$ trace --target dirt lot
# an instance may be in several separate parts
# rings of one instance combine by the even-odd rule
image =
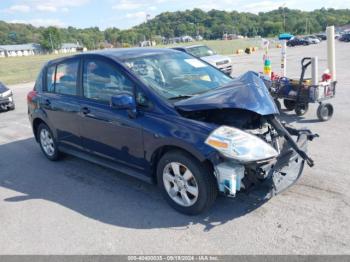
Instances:
[[[332,102],[336,108],[332,121],[321,123],[316,120],[316,106],[312,106],[304,118],[282,115],[284,119],[299,126],[307,126],[321,137],[310,144],[309,151],[316,164],[314,168],[306,168],[304,175],[291,189],[263,204],[243,195],[235,199],[219,198],[210,212],[196,217],[187,217],[173,211],[163,200],[155,187],[73,157],[67,157],[62,161],[53,163],[45,159],[33,138],[26,113],[25,95],[32,87],[32,83],[12,86],[17,104],[16,111],[0,113],[0,254],[203,254],[350,254],[350,171],[350,140],[348,136],[350,128],[350,80],[349,73],[350,59],[349,44],[337,42],[338,94]],[[288,71],[296,77],[300,72],[299,62],[302,57],[319,55],[321,69],[325,63],[326,47],[323,43],[316,46],[289,48]],[[251,55],[233,56],[235,75],[248,70],[262,70],[261,52]],[[271,54],[273,65],[277,66],[279,62],[279,49],[274,49]]]

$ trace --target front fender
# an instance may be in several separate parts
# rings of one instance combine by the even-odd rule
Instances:
[[[179,148],[188,152],[194,156],[200,161],[204,161],[212,157],[216,150],[210,147],[204,143],[209,134],[217,127],[216,125],[202,122],[181,117],[182,116],[172,116],[171,119],[167,119],[162,115],[150,114],[145,118],[148,122],[143,125],[143,136],[146,161],[151,161],[153,154],[160,148],[167,146]]]

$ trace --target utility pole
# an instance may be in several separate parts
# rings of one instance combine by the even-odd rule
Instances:
[[[51,45],[52,51],[53,52],[54,51],[52,37],[51,36],[51,32],[49,32],[49,37]]]
[[[151,33],[152,35],[151,30],[151,26],[149,22],[151,16],[149,15],[151,14],[147,14],[146,17],[146,22],[149,26],[149,31],[150,29],[149,36],[149,40],[152,47],[152,37]]]
[[[282,28],[284,28],[284,32],[286,32],[286,19],[285,12],[286,4],[285,2],[282,6],[283,10],[283,23],[284,27]]]
[[[308,18],[306,18],[305,29],[305,34],[308,34]]]

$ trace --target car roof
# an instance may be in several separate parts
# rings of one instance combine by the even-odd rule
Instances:
[[[205,45],[192,45],[188,46],[177,46],[173,48],[181,48],[188,49],[196,47],[207,46]]]
[[[63,61],[70,59],[77,58],[82,56],[91,55],[99,55],[113,58],[122,62],[123,61],[128,58],[134,58],[147,56],[152,55],[167,54],[174,53],[178,53],[179,51],[174,49],[164,48],[115,48],[113,49],[107,49],[91,51],[77,54],[71,56],[67,56],[55,59],[50,61],[49,64],[55,63]]]

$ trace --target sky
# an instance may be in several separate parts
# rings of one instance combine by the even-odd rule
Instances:
[[[60,27],[72,26],[82,28],[97,26],[102,29],[110,27],[116,27],[122,29],[126,29],[146,21],[146,17],[148,14],[151,18],[165,11],[176,11],[196,8],[200,8],[206,11],[213,9],[232,11],[232,10],[256,13],[263,11],[269,11],[277,8],[283,6],[293,9],[299,9],[308,11],[321,8],[350,8],[350,0],[274,0],[264,0],[260,1],[254,0],[162,0],[0,0],[0,20],[8,22],[29,23],[35,26],[48,26],[52,25]]]

